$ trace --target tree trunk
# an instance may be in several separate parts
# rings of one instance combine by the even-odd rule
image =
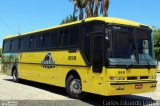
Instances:
[[[101,6],[102,10],[103,16],[108,16],[108,12],[110,1],[111,0],[103,0],[102,7]]]
[[[83,18],[83,9],[80,9],[79,20],[82,20]]]

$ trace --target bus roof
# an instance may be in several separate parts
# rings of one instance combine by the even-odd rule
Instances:
[[[141,24],[137,22],[132,21],[118,18],[108,17],[90,17],[92,18],[87,18],[83,20],[72,22],[65,24],[60,25],[48,28],[40,29],[42,30],[37,30],[30,32],[19,34],[21,35],[25,35],[34,33],[39,32],[40,32],[52,29],[60,28],[61,27],[68,26],[80,23],[83,21],[84,22],[97,21],[101,21],[112,24],[117,24],[131,26],[136,27],[140,27],[142,25],[146,26],[148,25]],[[5,39],[13,37],[20,36],[18,34],[16,35],[10,35],[5,37]]]

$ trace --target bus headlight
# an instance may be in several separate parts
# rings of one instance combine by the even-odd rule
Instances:
[[[117,77],[116,80],[120,80],[120,77]]]
[[[124,77],[120,77],[120,80],[124,80]]]
[[[111,75],[110,80],[113,81],[114,79],[113,75],[112,77]]]
[[[150,76],[150,79],[156,79],[156,76]]]
[[[116,80],[124,80],[124,77],[117,77]]]
[[[124,77],[118,77],[110,76],[110,79],[111,81],[116,80],[124,80]]]

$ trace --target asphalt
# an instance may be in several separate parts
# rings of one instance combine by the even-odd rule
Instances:
[[[98,95],[90,94],[89,95],[87,98],[81,100],[77,100],[69,98],[67,94],[65,89],[63,88],[53,86],[39,83],[27,81],[24,81],[20,83],[15,83],[12,81],[12,77],[11,77],[4,75],[0,75],[0,106],[10,106],[4,104],[12,104],[12,106],[32,106],[30,105],[37,106],[63,106],[69,106],[73,105],[80,106],[92,106],[99,105],[97,106],[104,105],[134,105],[139,104],[136,106],[141,105],[150,105],[159,106],[160,104],[160,73],[158,73],[157,76],[157,82],[158,80],[157,88],[155,92],[146,93],[133,95],[115,96],[110,96],[106,97]]]

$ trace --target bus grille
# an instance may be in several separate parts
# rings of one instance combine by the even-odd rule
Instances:
[[[134,76],[130,77],[132,76],[128,77],[127,76],[127,80],[137,80],[137,77]]]
[[[148,76],[140,76],[140,79],[148,79],[150,77]]]
[[[130,76],[126,78],[128,79],[126,80],[133,80],[144,79],[148,79],[150,77],[148,76],[139,76],[141,77],[134,76]]]

